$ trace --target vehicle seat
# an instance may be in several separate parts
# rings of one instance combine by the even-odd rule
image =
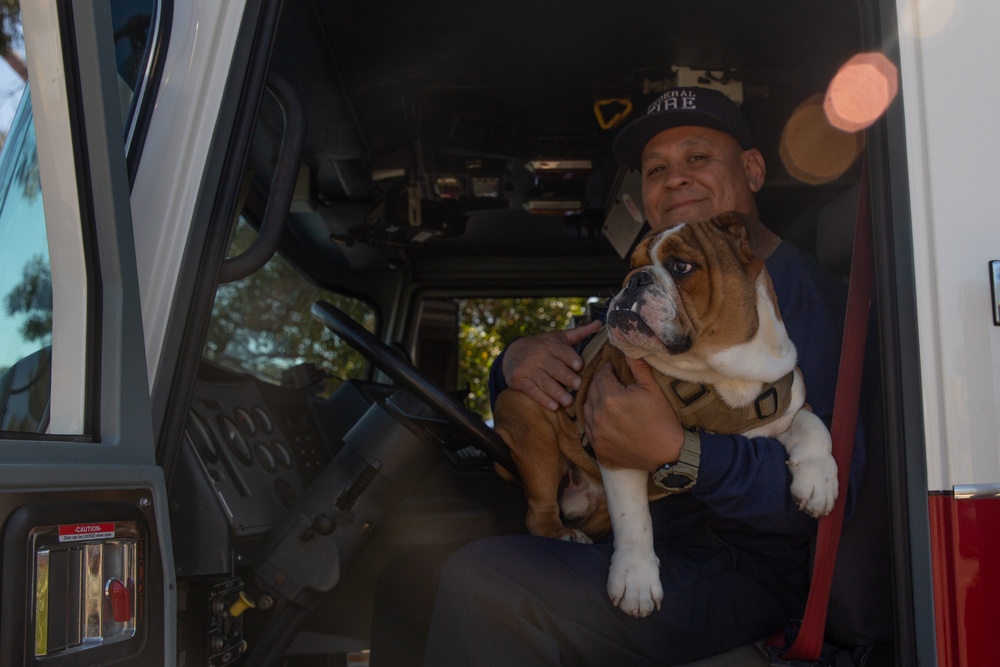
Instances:
[[[887,487],[887,477],[880,392],[865,393],[861,403],[872,407],[861,410],[865,423],[867,459],[863,483],[853,517],[843,528],[830,595],[824,642],[846,650],[864,649],[861,653],[870,657],[863,663],[867,667],[893,666],[894,613],[892,600],[891,533]],[[768,667],[769,661],[757,644],[747,644],[720,655],[683,665],[684,667]]]
[[[824,642],[846,650],[867,649],[858,653],[866,656],[863,665],[870,667],[894,664],[894,633],[895,625],[892,592],[892,537],[889,504],[883,404],[880,388],[878,338],[870,325],[866,352],[861,401],[861,416],[864,425],[866,448],[866,467],[854,514],[842,531],[831,589]],[[854,185],[830,202],[818,215],[816,232],[817,256],[826,269],[847,280],[850,267],[860,187]],[[749,644],[720,655],[684,665],[683,667],[739,667],[767,666],[770,662],[756,644]]]
[[[815,252],[819,263],[831,273],[846,280],[849,274],[852,256],[860,189],[860,185],[856,184],[850,187],[833,199],[822,208],[817,217],[815,232]]]
[[[736,648],[722,654],[694,662],[684,664],[678,667],[769,667],[769,660],[760,646],[761,642],[754,644],[747,644]]]
[[[895,626],[892,596],[892,537],[885,441],[885,419],[880,380],[880,355],[875,316],[869,322],[860,408],[865,431],[866,465],[861,489],[853,517],[843,528],[831,590],[826,631],[827,641],[842,646],[892,646]],[[851,263],[860,191],[860,184],[854,184],[828,203],[818,216],[816,238],[818,259],[830,272],[847,279]]]

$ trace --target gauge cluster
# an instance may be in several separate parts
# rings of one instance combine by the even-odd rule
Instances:
[[[187,420],[186,435],[198,458],[204,472],[214,487],[230,520],[232,530],[236,536],[256,535],[267,531],[297,503],[306,485],[329,459],[312,420],[303,394],[297,391],[265,386],[252,378],[236,382],[198,381]]]
[[[190,576],[232,573],[239,564],[249,564],[273,527],[285,518],[302,498],[308,485],[327,465],[332,457],[319,429],[312,405],[323,403],[305,391],[268,384],[248,375],[232,373],[205,363],[200,379],[196,381],[184,428],[184,440],[171,479],[170,496],[188,500],[171,508],[171,525],[176,538],[175,566],[179,574]]]

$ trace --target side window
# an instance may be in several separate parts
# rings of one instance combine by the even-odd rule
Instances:
[[[0,429],[5,431],[44,432],[47,426],[53,310],[52,283],[34,128],[29,97],[24,95],[5,142],[0,165],[0,325],[0,410]]]
[[[0,431],[38,433],[50,430],[67,434],[80,433],[83,426],[79,419],[58,420],[51,424],[51,378],[55,361],[54,322],[60,322],[53,295],[53,283],[64,279],[63,289],[79,279],[52,270],[55,263],[50,257],[50,241],[65,247],[66,242],[58,229],[46,224],[43,184],[28,77],[27,58],[19,3],[3,2],[0,6],[0,133],[4,143],[0,159]],[[135,90],[140,86],[149,54],[149,36],[156,0],[111,0],[123,115],[127,119]],[[79,286],[76,302],[86,298],[86,286]],[[73,159],[72,151],[63,151],[60,160]],[[82,328],[75,328],[73,335],[79,336]],[[67,252],[80,254],[79,248]]]
[[[259,270],[247,277],[218,287],[203,356],[205,360],[232,371],[250,374],[266,382],[280,385],[286,371],[303,364],[313,364],[327,375],[321,395],[328,396],[346,380],[368,377],[369,364],[363,357],[338,338],[330,336],[323,325],[310,314],[311,304],[323,299],[344,311],[370,331],[376,331],[377,318],[373,308],[360,299],[324,290],[309,282],[280,255],[276,254]],[[256,239],[256,231],[241,217],[228,254],[236,257]]]

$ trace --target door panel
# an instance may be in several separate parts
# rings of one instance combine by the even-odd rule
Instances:
[[[4,493],[0,513],[8,517],[3,536],[2,590],[9,613],[0,627],[4,664],[36,664],[44,658],[47,665],[94,665],[125,658],[128,664],[150,664],[164,653],[163,616],[163,568],[152,492],[148,489],[112,489],[57,492]]]
[[[50,0],[32,0],[21,8],[38,152],[38,176],[44,208],[47,250],[51,263],[51,419],[37,435],[7,430],[0,434],[0,501],[2,576],[0,580],[0,663],[14,665],[175,664],[175,596],[164,479],[155,462],[123,135],[121,88],[116,63],[111,3],[107,0],[67,3]]]

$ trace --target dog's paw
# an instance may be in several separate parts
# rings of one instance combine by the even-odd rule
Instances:
[[[576,529],[566,528],[561,531],[556,537],[561,540],[587,544],[592,544],[592,539],[580,530]]]
[[[790,456],[788,462],[793,477],[791,492],[799,508],[814,518],[827,515],[831,512],[838,494],[838,475],[836,463],[831,455],[807,456],[798,456],[804,448],[794,448]]]
[[[639,618],[646,617],[655,609],[659,609],[663,599],[663,589],[660,581],[659,560],[653,553],[638,553],[628,550],[616,549],[612,557],[607,587],[608,594],[614,604],[627,614]]]

